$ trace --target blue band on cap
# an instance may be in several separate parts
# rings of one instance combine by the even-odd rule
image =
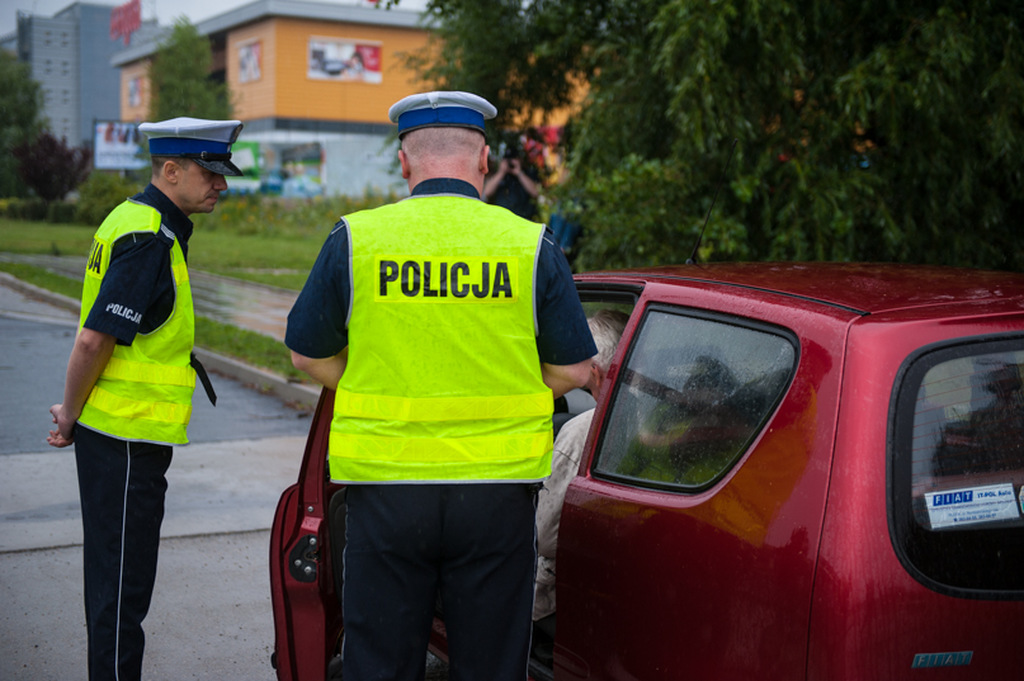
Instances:
[[[208,140],[168,137],[162,137],[149,140],[149,146],[150,154],[158,156],[176,156],[184,154],[198,154],[204,152],[216,154],[230,153],[230,144]]]
[[[398,133],[400,134],[407,130],[420,127],[439,125],[473,127],[484,130],[484,117],[482,113],[466,107],[458,106],[448,106],[450,107],[427,108],[414,109],[400,114],[398,122]]]

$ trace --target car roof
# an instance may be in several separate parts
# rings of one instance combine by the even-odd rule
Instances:
[[[599,280],[641,283],[654,282],[683,285],[694,282],[706,282],[769,291],[816,301],[866,314],[876,314],[893,310],[952,304],[968,304],[999,300],[1019,301],[1024,310],[1024,275],[1016,273],[962,268],[881,263],[844,263],[803,262],[799,263],[717,263],[668,266],[628,270],[588,272],[576,276],[578,281]]]

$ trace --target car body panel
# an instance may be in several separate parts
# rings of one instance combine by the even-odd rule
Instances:
[[[977,679],[1018,674],[1024,663],[1024,648],[1014,645],[1024,622],[1024,591],[962,593],[936,588],[907,566],[891,529],[892,470],[899,455],[891,429],[902,375],[926,348],[1013,334],[1014,346],[1024,350],[1024,275],[894,265],[770,263],[666,267],[639,271],[586,273],[575,277],[584,306],[632,304],[632,312],[598,403],[577,477],[570,484],[563,509],[557,559],[557,630],[552,668],[534,668],[535,679],[649,681],[686,678],[840,681],[885,678]],[[617,391],[626,389],[631,358],[649,321],[667,314],[777,332],[796,346],[795,368],[785,390],[754,437],[729,468],[705,487],[689,491],[606,476],[599,464]],[[271,571],[279,680],[322,679],[342,631],[332,556],[330,499],[340,488],[329,482],[325,466],[332,393],[325,390],[312,427],[298,482],[283,493],[272,532]],[[297,580],[289,568],[311,535],[319,542],[315,581]],[[445,626],[438,618],[431,634],[431,650],[445,659]],[[1024,480],[1012,477],[1016,491]]]
[[[838,422],[835,471],[830,485],[828,509],[814,594],[808,679],[900,678],[917,666],[936,666],[927,671],[935,678],[985,678],[1008,674],[1024,667],[1024,648],[1011,644],[1024,624],[1024,603],[984,598],[952,597],[924,586],[902,566],[891,539],[886,510],[890,446],[888,423],[892,406],[891,390],[906,359],[923,347],[993,337],[1024,329],[1024,314],[1018,305],[1000,301],[928,311],[913,310],[867,317],[851,330],[845,395]],[[863,387],[890,387],[872,391]]]

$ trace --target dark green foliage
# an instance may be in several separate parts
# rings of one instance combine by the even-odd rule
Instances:
[[[18,172],[23,181],[36,195],[47,203],[62,199],[84,181],[90,172],[92,156],[91,150],[84,147],[69,147],[65,138],[58,139],[48,131],[43,131],[34,140],[17,145],[11,151],[18,163]]]
[[[561,103],[567,81],[586,79],[590,93],[572,122],[571,183],[585,196],[584,235],[578,266],[590,268],[686,261],[727,163],[733,140],[739,141],[700,251],[703,259],[870,260],[956,264],[1018,270],[1024,268],[1024,253],[1018,236],[1024,205],[1024,4],[1007,0],[960,1],[740,0],[697,2],[690,0],[538,0],[531,2],[470,3],[465,0],[432,0],[430,6],[455,61],[426,72],[444,86],[474,89],[505,104],[504,121]]]
[[[72,222],[77,208],[74,203],[63,201],[46,201],[38,197],[29,197],[27,198],[11,198],[0,201],[0,217],[16,220],[56,223],[68,223]]]
[[[149,73],[152,96],[150,105],[149,120],[157,121],[182,116],[213,119],[228,119],[232,115],[228,91],[223,75],[211,74],[212,54],[209,39],[199,34],[195,26],[183,18],[178,20],[166,41],[161,44],[150,66]]]
[[[94,171],[79,189],[79,197],[74,218],[77,222],[98,227],[110,212],[118,205],[126,199],[142,190],[146,183],[132,181],[112,172]]]
[[[271,198],[256,194],[240,195],[223,195],[214,213],[192,216],[197,226],[206,231],[224,231],[243,236],[286,236],[300,238],[312,235],[323,238],[340,216],[394,202],[400,198],[393,194],[381,194],[371,191],[360,197],[337,196],[303,199]]]
[[[17,161],[11,152],[15,147],[35,138],[41,128],[42,94],[40,87],[32,78],[28,65],[19,63],[13,54],[0,50],[0,92],[4,93],[0,99],[0,197],[18,197],[27,195],[27,187],[18,175]]]

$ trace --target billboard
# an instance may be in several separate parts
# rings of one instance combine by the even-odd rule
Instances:
[[[139,134],[137,124],[117,121],[96,121],[94,128],[94,168],[106,170],[124,170],[145,168],[149,162],[147,157],[141,153]]]
[[[307,77],[311,79],[353,81],[378,84],[382,82],[381,59],[381,43],[366,41],[358,41],[334,38],[310,37],[309,44]]]

